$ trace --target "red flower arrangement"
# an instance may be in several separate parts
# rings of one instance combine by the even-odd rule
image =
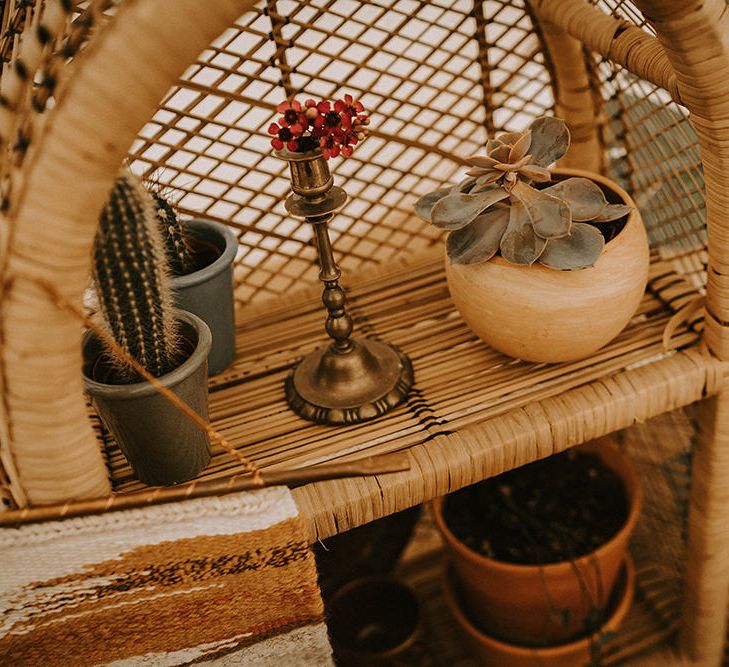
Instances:
[[[291,152],[302,152],[320,148],[325,159],[339,156],[348,157],[352,154],[354,146],[366,137],[369,120],[368,114],[360,101],[355,101],[351,95],[347,94],[341,99],[333,102],[307,99],[303,105],[296,100],[287,100],[278,105],[277,110],[281,115],[277,123],[271,123],[267,132],[275,137],[271,140],[272,147],[277,150],[281,150],[285,147]]]

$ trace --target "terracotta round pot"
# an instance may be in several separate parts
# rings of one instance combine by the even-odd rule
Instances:
[[[475,626],[462,608],[456,580],[451,571],[446,569],[443,579],[443,594],[446,605],[464,634],[465,638],[474,654],[478,656],[484,665],[492,667],[582,667],[589,664],[599,664],[594,660],[593,651],[598,651],[604,637],[618,630],[632,603],[635,577],[632,561],[628,558],[622,568],[621,576],[616,589],[611,613],[608,619],[592,637],[585,637],[569,643],[546,647],[530,647],[507,643],[491,637]]]
[[[446,256],[446,272],[449,289],[454,304],[472,331],[488,345],[509,356],[537,362],[561,362],[587,357],[608,343],[626,326],[638,307],[645,289],[649,267],[649,252],[646,233],[639,211],[627,193],[610,180],[593,173],[570,169],[554,169],[555,177],[583,176],[600,185],[610,203],[625,203],[633,208],[625,226],[615,238],[608,242],[594,266],[575,271],[558,271],[538,264],[523,266],[512,264],[499,256],[478,264],[455,265]]]
[[[385,576],[373,575],[352,581],[337,591],[327,603],[328,626],[338,666],[365,667],[425,664],[423,653],[423,622],[417,598],[410,588],[396,580]]]
[[[444,497],[433,501],[434,516],[446,546],[447,555],[452,565],[463,595],[463,602],[470,616],[493,636],[524,645],[545,645],[565,642],[586,632],[588,616],[595,608],[602,609],[606,607],[622,564],[627,558],[629,539],[640,511],[641,491],[638,478],[632,463],[618,447],[604,439],[582,445],[582,451],[594,453],[621,478],[627,494],[629,511],[625,524],[610,540],[591,553],[577,559],[540,566],[508,563],[485,557],[469,548],[454,536],[444,520],[443,511]]]

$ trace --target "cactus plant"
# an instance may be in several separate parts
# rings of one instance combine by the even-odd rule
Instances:
[[[169,269],[153,198],[133,175],[123,170],[116,180],[108,201],[101,213],[94,249],[94,276],[103,323],[116,342],[151,374],[159,378],[180,364],[181,346],[173,310],[173,297],[169,280]],[[138,374],[123,360],[108,350],[108,356],[122,381],[131,382],[139,380]]]
[[[169,265],[173,275],[186,275],[196,270],[195,253],[189,242],[175,209],[168,199],[159,190],[152,188],[150,191],[154,200],[156,214],[164,242]]]
[[[211,375],[216,374],[228,367],[235,355],[235,322],[233,292],[233,264],[238,246],[237,238],[226,225],[210,220],[196,219],[181,221],[178,216],[176,206],[157,181],[148,181],[144,184],[155,202],[155,213],[164,242],[167,256],[172,274],[171,282],[177,306],[196,315],[205,321],[213,335],[213,343],[208,362],[208,370]]]
[[[608,203],[602,190],[588,178],[572,177],[537,190],[531,183],[548,183],[551,178],[548,166],[564,155],[569,147],[570,134],[563,120],[549,117],[537,118],[525,132],[508,132],[488,141],[485,155],[475,155],[465,159],[471,168],[467,173],[468,178],[456,186],[438,189],[420,198],[414,207],[420,217],[438,227],[449,231],[447,249],[450,260],[457,264],[469,264],[487,261],[499,252],[504,259],[515,264],[530,265],[537,261],[553,269],[580,269],[593,265],[602,252],[606,240],[597,226],[623,218],[630,210],[629,206]]]

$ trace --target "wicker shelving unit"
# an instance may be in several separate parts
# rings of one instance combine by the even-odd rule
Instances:
[[[79,3],[5,3],[0,138],[3,142],[2,245],[0,491],[8,507],[24,508],[139,489],[115,446],[88,414],[81,392],[79,322],[69,307],[82,304],[97,213],[122,160],[174,192],[184,213],[221,220],[237,232],[238,357],[229,371],[210,382],[213,425],[263,468],[302,466],[389,451],[408,451],[412,466],[408,473],[307,485],[293,491],[314,541],[568,447],[701,400],[700,433],[693,448],[693,478],[680,632],[682,652],[702,666],[721,663],[729,592],[726,480],[729,476],[728,415],[724,378],[727,367],[729,227],[729,105],[724,84],[729,67],[729,12],[724,1],[543,0],[422,2],[412,0],[289,2],[95,0]],[[589,360],[553,366],[528,364],[500,356],[475,339],[452,308],[443,276],[440,237],[411,214],[416,196],[459,176],[460,157],[476,151],[493,132],[520,128],[546,112],[566,118],[574,144],[563,164],[607,173],[632,193],[645,219],[654,249],[650,285],[637,316],[615,341]],[[324,340],[315,263],[309,228],[288,218],[281,205],[288,188],[284,164],[272,157],[265,132],[279,100],[292,94],[331,96],[352,90],[373,110],[373,135],[334,173],[352,199],[331,226],[358,333],[395,342],[412,357],[418,384],[407,403],[380,421],[336,429],[302,422],[289,411],[283,399],[282,380],[295,361]],[[704,315],[682,323],[666,352],[661,338],[670,318],[706,292]],[[205,477],[226,478],[237,468],[218,451]],[[47,31],[36,30],[41,15]]]

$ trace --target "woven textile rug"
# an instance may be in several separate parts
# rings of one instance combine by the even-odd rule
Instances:
[[[202,665],[332,665],[315,565],[290,493],[284,486],[250,493],[195,500],[0,531],[0,665],[81,667],[87,665],[144,666]]]

